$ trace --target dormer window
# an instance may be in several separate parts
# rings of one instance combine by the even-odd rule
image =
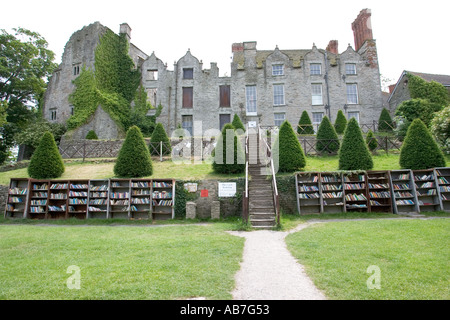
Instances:
[[[275,64],[277,65],[272,65],[272,75],[275,76],[279,76],[284,75],[284,65],[282,64]]]
[[[193,68],[184,68],[183,71],[183,79],[193,79]]]

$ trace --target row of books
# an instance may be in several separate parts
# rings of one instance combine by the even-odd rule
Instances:
[[[27,188],[18,188],[17,187],[9,189],[9,194],[12,195],[26,195],[28,190]]]
[[[434,178],[433,174],[429,174],[429,175],[416,176],[414,177],[416,181],[432,180],[434,179]]]
[[[23,198],[21,197],[10,196],[8,202],[13,203],[21,203],[25,202]]]
[[[432,188],[434,187],[434,183],[432,182],[425,182],[427,183],[423,183],[420,187],[416,184],[416,188]]]
[[[88,189],[88,185],[84,184],[75,184],[77,185],[71,184],[70,187],[72,189]]]
[[[332,190],[342,190],[342,185],[338,185],[326,184],[327,185],[322,185],[322,190],[327,190],[325,191]]]
[[[385,189],[389,188],[389,185],[387,184],[373,184],[369,183],[368,185],[370,189]]]
[[[86,192],[82,192],[70,191],[69,194],[70,197],[87,197],[88,195],[88,193]]]
[[[319,193],[299,193],[299,198],[302,199],[316,199],[320,198]]]
[[[95,186],[91,185],[90,188],[91,191],[106,191],[108,190],[108,186],[106,185]]]
[[[156,206],[171,206],[172,204],[172,200],[163,200],[155,201],[157,200],[152,200],[152,204]]]
[[[304,192],[315,191],[319,191],[318,187],[316,186],[311,186],[301,185],[303,186],[299,186],[299,191]]]
[[[154,191],[152,195],[152,198],[157,199],[163,199],[172,198],[172,192],[164,191]]]
[[[410,184],[394,184],[393,187],[394,190],[411,190],[410,186],[408,185]]]
[[[61,193],[51,193],[50,195],[50,199],[63,200],[67,199],[67,194]]]
[[[68,188],[68,184],[65,183],[61,184],[57,183],[59,184],[52,184],[50,188],[51,189],[66,189]]]
[[[426,190],[428,191],[424,193],[424,192],[417,191],[417,195],[420,196],[433,196],[437,194],[437,193],[436,189],[428,189],[430,190]]]
[[[386,191],[381,191],[383,192],[369,192],[369,196],[372,198],[389,198],[391,197],[390,192]]]
[[[39,191],[41,192],[33,192],[32,197],[35,198],[47,198],[48,194],[47,192],[43,192]]]
[[[351,201],[362,201],[367,200],[366,196],[363,194],[348,194],[345,196],[346,200]]]
[[[69,204],[87,204],[87,199],[73,198],[75,199],[69,199]]]
[[[349,184],[345,184],[345,189],[348,190],[352,190],[363,189],[365,188],[365,184],[363,183],[351,183]]]
[[[450,182],[444,177],[439,177],[438,180],[439,184],[450,184]]]

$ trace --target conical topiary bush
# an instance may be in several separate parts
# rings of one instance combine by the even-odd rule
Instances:
[[[373,167],[373,160],[369,150],[366,143],[364,139],[360,128],[356,119],[355,118],[351,118],[348,123],[346,129],[344,133],[344,137],[339,152],[339,170],[371,170]]]
[[[160,147],[160,142],[162,142],[162,153],[163,155],[167,155],[171,153],[171,146],[170,141],[166,132],[162,124],[161,123],[157,123],[153,132],[150,140],[151,146],[149,146],[151,155],[159,155],[161,146]]]
[[[368,147],[371,152],[374,152],[377,147],[378,147],[378,143],[376,138],[373,133],[372,130],[369,130],[366,136],[366,142]]]
[[[330,154],[335,153],[339,150],[339,139],[334,127],[327,116],[324,116],[318,130],[316,137],[316,148],[319,153],[326,153]]]
[[[297,171],[303,169],[306,165],[306,158],[304,152],[296,135],[291,125],[288,121],[284,121],[279,130],[278,136],[275,141],[272,150],[273,157],[275,165],[278,163],[278,171],[283,172],[292,172]]]
[[[150,176],[153,174],[153,169],[151,157],[140,129],[136,126],[133,126],[128,129],[125,140],[119,152],[114,168],[114,174],[119,177],[130,178],[136,178]]]
[[[446,163],[444,156],[438,145],[425,125],[420,119],[415,119],[409,127],[404,141],[401,150],[399,161],[401,168],[414,170],[427,169],[437,167],[445,167]]]
[[[90,130],[86,136],[85,139],[92,140],[97,140],[98,138],[98,137],[94,130]]]
[[[393,132],[393,130],[394,124],[389,112],[386,108],[383,108],[379,118],[378,125],[378,131],[381,132]]]
[[[345,131],[345,129],[347,125],[347,120],[342,110],[339,110],[337,114],[336,120],[334,126],[335,129],[337,134],[342,135]]]
[[[300,117],[297,129],[297,133],[301,135],[314,134],[314,128],[313,128],[311,120],[306,110],[304,112],[303,110],[301,117]]]
[[[236,130],[240,129],[244,131],[245,131],[245,128],[240,118],[236,113],[233,118],[232,124],[235,129]]]
[[[245,171],[245,154],[242,146],[235,132],[235,130],[232,124],[229,123],[224,125],[222,132],[218,140],[215,148],[212,153],[213,158],[212,167],[214,172],[224,174],[237,173],[241,173]],[[228,137],[228,135],[232,135],[232,137]]]
[[[60,177],[65,171],[64,163],[60,154],[52,133],[46,131],[42,137],[38,146],[32,155],[30,163],[27,170],[30,177],[36,179],[52,179]]]

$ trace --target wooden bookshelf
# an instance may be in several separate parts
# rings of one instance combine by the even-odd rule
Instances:
[[[70,180],[69,183],[68,211],[68,218],[73,217],[81,219],[86,219],[87,217],[88,206],[89,200],[88,201],[89,195],[89,180]]]
[[[29,184],[29,191],[27,211],[27,218],[36,219],[41,219],[48,218],[49,189],[50,185],[50,180],[38,180],[30,179]]]
[[[110,179],[110,191],[109,195],[110,209],[110,218],[117,218],[122,219],[130,217],[129,210],[130,212],[130,204],[131,184],[129,179]]]
[[[310,214],[320,214],[322,205],[321,203],[320,186],[320,182],[319,173],[314,172],[312,173],[300,173],[296,174],[296,187],[297,199],[298,211],[301,215]]]
[[[52,180],[50,183],[48,203],[48,215],[47,217],[51,219],[55,219],[68,218],[67,210],[68,208],[68,198],[69,182],[67,181]]]
[[[109,199],[110,181],[108,180],[96,179],[98,180],[89,180],[88,206],[87,218],[91,218],[104,219],[108,218],[109,206]]]
[[[365,173],[344,173],[343,176],[345,199],[346,209],[347,212],[357,211],[360,212],[367,212],[369,209],[369,201],[367,185],[367,178]]]
[[[393,211],[392,203],[391,184],[390,176],[389,171],[367,171],[367,183],[369,199],[369,206],[370,212],[381,212],[392,213]]]
[[[448,168],[436,168],[435,171],[437,184],[438,188],[437,189],[441,206],[441,210],[448,211],[450,211],[450,168],[446,167]]]
[[[419,212],[419,208],[418,203],[412,171],[408,169],[398,170],[390,171],[391,181],[391,192],[393,196],[393,203],[394,213],[399,214],[404,213],[408,213]]]
[[[133,179],[131,182],[131,196],[130,213],[130,217],[134,219],[152,219],[151,205],[152,201],[152,180],[137,179]]]
[[[419,211],[437,211],[441,210],[441,204],[438,193],[436,175],[434,169],[430,169],[426,170],[412,170],[414,178],[416,195],[418,201]]]
[[[29,183],[28,179],[11,179],[8,191],[8,195],[6,205],[4,216],[6,218],[26,218],[27,212],[28,199],[29,191]]]
[[[171,179],[153,179],[152,182],[152,198],[151,209],[154,220],[158,220],[173,219],[175,216],[174,208],[175,202],[175,180]]]
[[[343,178],[341,173],[325,173],[320,173],[320,184],[321,206],[321,213],[339,213],[346,212],[345,199],[345,195],[343,187]]]

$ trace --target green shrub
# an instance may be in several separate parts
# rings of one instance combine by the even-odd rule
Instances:
[[[235,129],[235,130],[242,129],[244,132],[245,130],[245,128],[240,118],[236,113],[233,118],[232,124]]]
[[[303,169],[306,165],[306,158],[304,152],[294,131],[291,125],[288,121],[284,121],[279,130],[278,136],[275,140],[273,147],[273,155],[275,165],[278,161],[278,167],[280,172],[292,172],[297,171]]]
[[[431,122],[431,131],[432,135],[436,138],[442,148],[444,152],[450,153],[450,105],[441,111],[435,114],[435,115]]]
[[[418,98],[404,101],[397,107],[396,114],[398,116],[400,116],[407,120],[407,122],[412,122],[413,120],[418,118],[422,120],[428,128],[433,117],[435,112],[441,111],[444,107],[434,103],[429,102],[431,101],[424,99]]]
[[[342,110],[339,110],[337,114],[336,120],[334,126],[335,129],[337,134],[342,135],[345,131],[345,129],[347,125],[347,120]]]
[[[297,129],[297,133],[302,135],[313,134],[314,134],[314,131],[312,123],[310,118],[306,110],[304,112],[303,110],[301,117],[300,117]]]
[[[98,138],[98,137],[95,132],[94,130],[90,130],[86,136],[85,139],[93,140],[97,140]]]
[[[162,142],[162,153],[163,155],[167,155],[171,153],[171,146],[170,141],[166,132],[162,124],[161,123],[157,123],[153,131],[150,142],[153,147],[149,147],[152,155],[159,155],[160,151],[160,142]]]
[[[28,168],[28,174],[31,178],[38,179],[52,179],[60,177],[65,171],[64,163],[58,149],[53,136],[50,132],[46,131],[44,134],[38,146],[32,156]]]
[[[378,121],[378,131],[381,132],[393,132],[394,124],[394,123],[389,112],[386,108],[382,108],[384,109],[382,110]]]
[[[324,116],[317,132],[317,136],[316,147],[317,151],[321,153],[336,153],[339,149],[339,139],[335,129],[327,116]]]
[[[344,137],[339,152],[339,170],[371,170],[373,167],[373,160],[369,150],[365,141],[364,140],[361,130],[357,121],[355,118],[351,118],[348,123],[346,129],[344,133]]]
[[[373,130],[369,130],[366,136],[366,142],[368,147],[371,152],[375,152],[374,151],[378,146],[377,140],[372,131]]]
[[[130,178],[135,178],[151,176],[153,172],[153,168],[150,154],[140,129],[136,126],[131,126],[128,131],[124,142],[119,152],[114,168],[115,175],[119,177]]]
[[[416,170],[433,168],[436,167],[444,167],[446,164],[444,156],[431,134],[421,119],[416,119],[411,124],[408,129],[406,136],[401,149],[399,161],[401,168]]]
[[[223,174],[236,173],[241,173],[245,171],[245,156],[243,148],[235,132],[234,128],[232,124],[229,123],[224,125],[221,135],[218,140],[215,148],[212,153],[213,158],[212,167],[214,172]],[[234,136],[232,139],[226,137],[230,134]],[[231,160],[231,151],[233,151],[233,157]],[[227,152],[229,152],[228,155],[228,160],[227,157]],[[233,145],[230,143],[233,142]]]

